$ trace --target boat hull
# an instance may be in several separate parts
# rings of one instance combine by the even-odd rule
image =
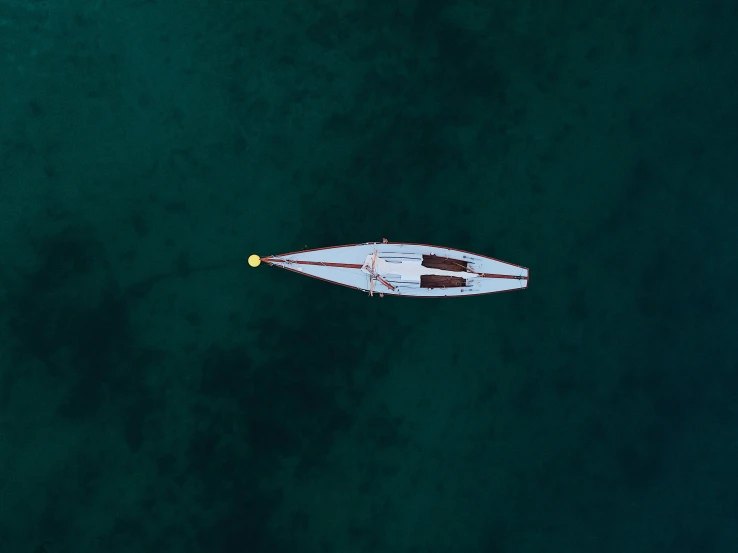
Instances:
[[[370,290],[371,277],[367,269],[376,250],[377,254],[376,270],[385,282],[374,280],[374,293],[407,297],[464,297],[527,289],[529,281],[529,268],[466,251],[424,244],[371,242],[367,243],[312,249],[266,257],[260,261],[300,274],[366,292]]]

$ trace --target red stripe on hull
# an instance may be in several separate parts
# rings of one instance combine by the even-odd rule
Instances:
[[[476,273],[476,275],[480,277],[490,278],[513,279],[522,280],[526,280],[529,278],[525,276],[503,275],[499,274],[481,273]]]
[[[328,262],[316,262],[312,261],[292,260],[288,261],[268,258],[264,258],[263,261],[270,264],[275,263],[296,264],[313,265],[334,267],[356,269],[360,269],[364,266],[361,264],[348,264]]]

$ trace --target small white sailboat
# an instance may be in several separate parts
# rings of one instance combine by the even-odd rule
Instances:
[[[301,274],[366,292],[372,297],[374,293],[410,297],[463,297],[526,289],[529,282],[529,268],[461,250],[430,245],[409,243],[392,243],[383,238],[381,243],[376,242],[311,249],[266,257],[250,256],[248,260],[251,266],[256,267],[262,262]]]

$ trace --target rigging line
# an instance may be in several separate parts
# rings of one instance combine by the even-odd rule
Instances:
[[[479,276],[481,276],[480,273],[477,272],[470,268],[470,267],[462,265],[452,260],[451,262],[456,265],[465,269],[470,272],[475,274]]]

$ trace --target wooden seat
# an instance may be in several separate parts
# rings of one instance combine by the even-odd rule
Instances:
[[[462,287],[466,286],[466,279],[460,277],[440,275],[421,275],[420,280],[420,288],[449,288]]]
[[[422,266],[432,269],[460,272],[465,272],[468,262],[450,258],[442,257],[431,254],[432,255],[423,255]]]

